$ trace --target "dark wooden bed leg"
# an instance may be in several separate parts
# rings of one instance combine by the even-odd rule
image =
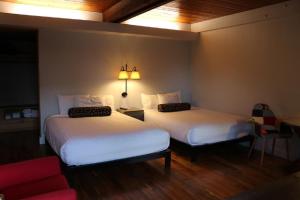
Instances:
[[[165,169],[166,171],[170,171],[171,167],[171,150],[170,150],[166,152],[165,159]]]
[[[74,187],[75,180],[74,179],[74,175],[73,177],[74,172],[76,169],[77,168],[70,167],[66,165],[66,164],[61,161],[61,165],[63,173],[67,179],[69,184],[70,184],[71,187]]]
[[[190,149],[190,160],[191,162],[195,162],[197,159],[197,149],[192,147]]]
[[[55,155],[56,155],[56,154],[52,148],[47,140],[45,142],[45,151],[46,155],[50,156]]]

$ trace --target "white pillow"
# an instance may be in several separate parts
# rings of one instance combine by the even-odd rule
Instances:
[[[73,107],[81,107],[100,106],[110,106],[113,111],[114,109],[114,97],[111,95],[94,96],[86,95],[58,95],[58,97],[59,111],[61,115],[68,115],[68,110]]]
[[[102,98],[101,98],[97,96],[90,96],[90,100],[93,105],[96,106],[103,106],[103,102]]]
[[[89,107],[91,105],[90,98],[89,96],[74,96],[74,107]]]
[[[158,104],[162,104],[175,103],[181,103],[181,95],[180,91],[176,91],[178,92],[169,93],[161,94],[157,94],[158,102]]]
[[[157,97],[156,95],[149,95],[142,93],[141,96],[142,105],[144,109],[157,109],[158,104]]]
[[[76,98],[81,98],[79,97],[84,98],[90,96],[88,95],[58,95],[58,97],[59,111],[61,115],[68,115],[68,110],[71,108],[76,106],[75,99]]]
[[[91,100],[95,102],[100,102],[101,100],[102,106],[107,106],[111,107],[112,111],[113,110],[115,109],[114,102],[114,97],[111,95],[93,95],[95,96],[91,96]]]
[[[61,115],[68,115],[68,110],[73,107],[74,107],[74,95],[58,95],[58,99],[59,111]]]
[[[102,106],[103,104],[102,105],[102,100],[99,98],[95,96],[75,96],[74,99],[74,103],[75,107],[91,107]]]

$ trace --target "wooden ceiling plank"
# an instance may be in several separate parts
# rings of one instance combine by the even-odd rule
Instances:
[[[233,14],[253,9],[274,4],[286,1],[287,0],[253,0],[249,1],[241,0],[175,0],[160,7],[156,8],[156,12],[152,12],[153,15],[158,15],[159,11],[163,12],[170,11],[178,14],[178,18],[177,16],[176,22],[187,23],[194,23],[215,18]],[[174,21],[174,17],[171,17],[167,15],[162,14],[161,20],[170,21]]]
[[[122,22],[126,20],[136,16],[150,10],[172,1],[173,0],[141,0],[137,1],[127,0],[121,0],[103,12],[103,21],[108,22]]]

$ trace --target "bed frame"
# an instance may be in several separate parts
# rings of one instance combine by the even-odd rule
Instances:
[[[121,159],[110,161],[98,163],[84,165],[76,166],[70,166],[65,163],[61,160],[60,156],[58,156],[61,162],[62,167],[65,172],[67,172],[71,171],[75,169],[98,167],[105,166],[112,166],[135,163],[142,162],[155,159],[164,158],[165,160],[164,165],[166,173],[167,172],[169,172],[171,168],[171,149],[167,149],[162,151],[144,155],[133,157]],[[57,155],[50,145],[46,139],[46,148],[47,154],[53,155]]]
[[[244,142],[249,142],[251,147],[254,140],[254,136],[252,135],[249,135],[236,139],[220,142],[209,144],[194,146],[190,145],[180,141],[171,138],[171,141],[170,148],[173,150],[179,147],[183,148],[188,151],[190,158],[191,162],[195,162],[197,159],[197,155],[200,150],[205,148],[217,145],[224,144],[234,144]]]

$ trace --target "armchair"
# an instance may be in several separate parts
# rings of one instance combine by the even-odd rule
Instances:
[[[272,153],[273,156],[274,154],[276,142],[277,139],[285,139],[286,141],[286,148],[287,158],[289,161],[289,142],[288,140],[292,137],[293,133],[290,129],[289,127],[282,123],[276,118],[274,114],[271,110],[268,105],[264,104],[256,104],[253,109],[252,112],[252,120],[254,127],[254,137],[255,135],[254,141],[250,149],[248,156],[249,157],[251,156],[256,145],[256,143],[259,138],[262,139],[261,157],[260,164],[261,165],[263,165],[267,137],[270,136],[273,138]]]
[[[51,199],[68,200],[76,200],[76,193],[74,189],[70,189],[66,179],[62,174],[59,161],[57,157],[53,156],[52,157],[48,157],[32,160],[9,164],[4,165],[0,166],[0,193],[4,195],[5,200],[16,200],[20,199],[29,200],[47,200]]]

